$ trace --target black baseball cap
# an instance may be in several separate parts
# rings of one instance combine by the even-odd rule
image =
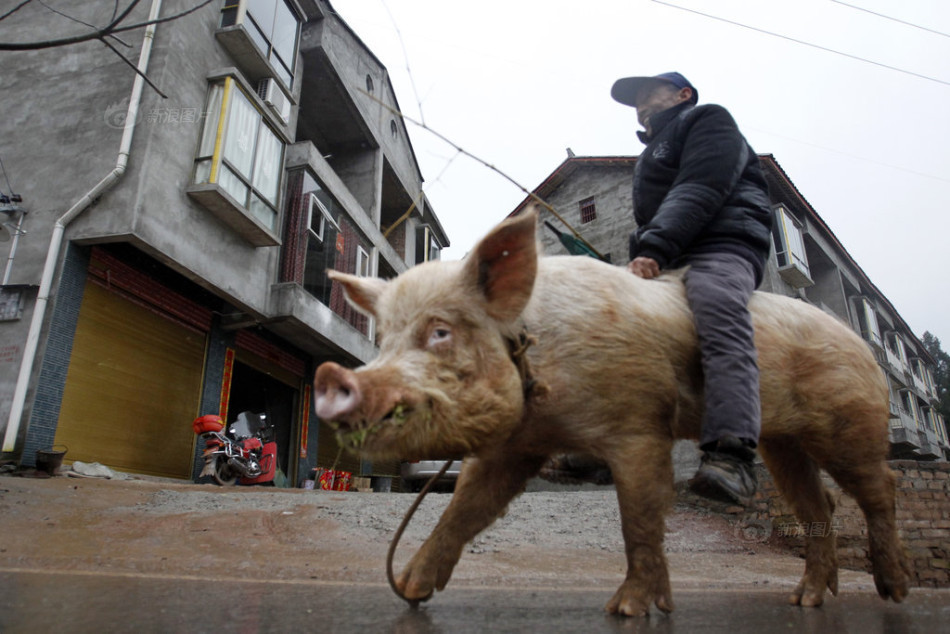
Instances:
[[[638,92],[645,84],[656,82],[663,82],[673,84],[678,90],[687,87],[691,88],[693,93],[692,102],[698,102],[698,91],[683,75],[677,72],[668,72],[650,77],[644,76],[621,78],[614,83],[611,92],[611,96],[620,103],[630,106],[635,106],[635,100]]]

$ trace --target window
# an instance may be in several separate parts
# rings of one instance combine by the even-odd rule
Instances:
[[[903,342],[900,336],[895,331],[888,334],[886,341],[887,345],[887,350],[894,358],[894,363],[900,368],[906,367],[907,363],[907,358]]]
[[[932,372],[930,367],[924,367],[924,377],[928,392],[933,395],[937,394],[936,386],[934,380]]]
[[[370,275],[369,266],[369,257],[367,252],[360,245],[357,248],[356,275],[363,277],[367,277]]]
[[[281,281],[300,283],[305,291],[363,334],[369,336],[370,320],[347,302],[341,285],[330,280],[327,273],[329,269],[364,276],[371,275],[373,269],[370,255],[372,246],[348,217],[344,208],[309,169],[290,172],[287,181],[288,219],[285,240],[288,249],[285,255],[292,261],[292,269],[282,274]]]
[[[861,305],[861,324],[863,333],[866,339],[880,348],[883,348],[883,344],[879,326],[874,306],[868,298],[862,298]]]
[[[326,273],[331,268],[347,272],[343,259],[343,235],[338,220],[340,216],[340,209],[335,200],[307,173],[304,189],[304,200],[307,205],[307,234],[303,284],[305,290],[326,305],[330,305],[330,297],[331,285]]]
[[[588,223],[596,219],[596,212],[595,201],[593,197],[590,197],[579,202],[581,224]]]
[[[813,285],[810,275],[800,224],[783,204],[775,207],[776,221],[773,225],[773,239],[779,271],[785,281],[797,289]]]
[[[320,199],[316,193],[310,193],[310,200],[307,225],[310,236],[318,242],[323,243],[327,234],[327,225],[331,226],[338,234],[339,228],[326,205]]]
[[[422,225],[418,230],[416,234],[416,254],[415,263],[427,262],[433,260],[439,260],[441,256],[441,246],[431,228],[427,225]]]
[[[916,404],[915,400],[909,390],[904,389],[899,391],[902,411],[906,413],[909,419],[913,421],[915,429],[919,429],[919,417],[917,413]]]
[[[285,0],[225,0],[222,15],[221,28],[239,25],[243,25],[249,37],[276,74],[287,87],[292,87],[300,27],[298,15]]]
[[[205,122],[200,141],[195,164],[194,185],[215,184],[230,196],[258,224],[272,233],[276,230],[279,190],[283,158],[284,144],[264,120],[261,113],[232,76],[211,85]]]

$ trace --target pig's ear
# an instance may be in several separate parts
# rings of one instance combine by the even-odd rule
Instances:
[[[503,221],[480,241],[466,259],[463,275],[485,296],[487,314],[500,321],[511,322],[521,314],[531,295],[537,271],[537,252],[536,235],[537,213],[533,210]]]
[[[376,304],[387,282],[378,278],[361,277],[332,270],[328,270],[328,277],[343,286],[348,301],[361,312],[376,317]]]

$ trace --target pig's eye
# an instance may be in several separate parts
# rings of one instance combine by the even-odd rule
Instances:
[[[449,344],[452,339],[452,335],[451,328],[444,324],[434,324],[430,329],[428,339],[426,344],[426,348],[443,347]]]

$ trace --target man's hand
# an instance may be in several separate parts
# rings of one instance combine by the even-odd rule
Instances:
[[[660,275],[660,268],[656,260],[646,257],[637,257],[628,264],[628,270],[632,273],[644,279],[652,279]]]

